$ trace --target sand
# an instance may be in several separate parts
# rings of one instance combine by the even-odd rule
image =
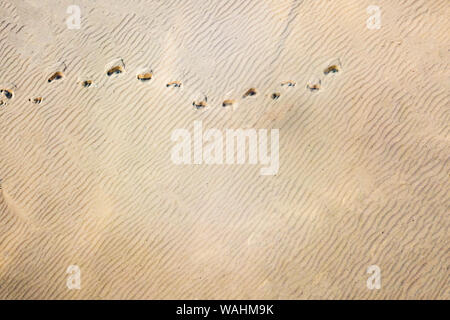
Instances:
[[[75,1],[0,0],[0,85],[10,93],[2,91],[0,113],[0,299],[441,299],[449,299],[449,180],[450,130],[449,78],[450,8],[448,0],[391,1],[339,0],[126,1],[76,1],[81,9],[80,29],[69,29],[67,8]],[[260,166],[251,164],[175,165],[171,160],[171,132],[182,127],[192,131],[194,121],[202,121],[204,129],[279,129],[279,171],[274,175],[260,175]],[[376,264],[381,272],[381,289],[368,289],[368,267]],[[69,289],[67,268],[74,264],[81,270],[80,289]],[[381,7],[381,28],[368,29],[369,5]],[[256,95],[242,98],[249,88],[256,88]],[[340,69],[325,75],[324,71],[335,64]],[[295,85],[280,85],[289,80]]]

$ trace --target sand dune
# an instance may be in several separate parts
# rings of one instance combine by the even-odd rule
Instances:
[[[0,0],[0,131],[0,299],[109,299],[263,299],[360,298],[449,299],[449,189],[450,121],[449,86],[449,1],[443,0],[391,1],[236,0],[228,1],[76,1],[81,9],[81,29],[68,29],[66,22],[71,1]],[[279,172],[273,176],[261,176],[256,165],[175,165],[171,160],[171,132],[182,127],[192,131],[194,121],[202,121],[203,128],[279,129]],[[81,271],[81,290],[69,290],[66,285],[68,265],[78,265]],[[367,28],[367,7],[374,4],[382,7],[381,29]],[[381,290],[367,289],[368,266],[377,264],[381,271]]]

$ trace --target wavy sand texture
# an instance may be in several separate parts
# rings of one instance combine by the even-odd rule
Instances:
[[[277,298],[296,299],[319,298],[449,298],[449,157],[450,153],[449,60],[449,0],[376,1],[382,10],[382,29],[372,31],[366,27],[367,7],[374,1],[342,0],[120,1],[78,1],[82,16],[80,29],[66,28],[67,8],[72,1],[38,1],[0,0],[0,85],[15,84],[13,97],[0,106],[0,299],[75,298]],[[170,161],[171,133],[175,128],[192,128],[193,121],[202,119],[204,128],[280,128],[280,168],[277,176],[260,176],[258,165],[209,165],[176,166]],[[66,268],[77,264],[82,271],[81,290],[68,290]],[[368,290],[366,269],[374,264],[381,268],[382,289]],[[123,73],[106,76],[107,66],[123,58]],[[152,81],[142,82],[135,79],[143,66],[152,70]],[[207,108],[194,109],[192,102],[208,96]],[[225,99],[239,101],[239,108],[222,108]],[[306,86],[312,80],[320,81],[320,90],[312,92]],[[323,72],[339,58],[339,72]],[[48,76],[63,71],[64,78],[48,83]],[[241,99],[248,88],[256,88],[258,95]],[[175,89],[165,86],[175,79],[184,85]],[[79,84],[89,80],[96,85],[87,89]],[[40,104],[29,103],[33,97],[43,97]],[[296,86],[280,85],[291,80]],[[272,99],[273,92],[280,92],[278,99]]]

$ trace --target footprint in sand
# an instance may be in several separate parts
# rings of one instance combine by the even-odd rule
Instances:
[[[204,100],[198,101],[200,100],[195,100],[192,105],[197,109],[202,109],[206,107],[207,105],[207,97],[205,96]]]
[[[63,78],[64,76],[63,72],[59,71],[58,71],[54,73],[48,78],[48,82],[50,83],[56,80],[59,80]]]
[[[141,70],[140,70],[137,75],[137,79],[143,82],[145,82],[151,80],[153,77],[153,70],[151,69],[146,68]]]
[[[327,75],[331,73],[336,73],[340,71],[341,69],[341,64],[340,59],[336,59],[336,60],[330,63],[323,71],[324,74]]]
[[[121,66],[115,66],[111,68],[107,71],[107,75],[110,76],[112,76],[114,74],[119,74],[124,72],[124,68]]]
[[[13,98],[14,96],[14,91],[11,89],[0,89],[0,94],[4,96],[5,98],[9,100]]]
[[[125,65],[123,61],[123,59],[119,58],[109,63],[106,67],[107,71],[106,73],[108,77],[110,77],[114,75],[118,75],[125,72]]]
[[[226,99],[228,100],[224,100],[222,104],[223,107],[234,106],[236,103],[236,101],[232,99]]]
[[[311,92],[316,92],[320,90],[321,88],[321,80],[315,80],[308,82],[307,87]]]
[[[296,82],[289,80],[290,81],[285,81],[281,83],[281,86],[295,87],[296,86]]]
[[[56,68],[63,71],[57,71],[52,74],[51,75],[48,79],[48,83],[50,83],[54,81],[63,79],[64,77],[64,73],[67,68],[67,67],[65,63],[66,62],[62,62],[58,68]]]
[[[340,66],[338,65],[331,65],[329,66],[323,71],[325,75],[328,75],[330,73],[336,73],[340,71]]]
[[[181,82],[177,81],[172,81],[168,83],[167,82],[166,87],[181,87]]]
[[[14,91],[11,89],[0,89],[0,106],[5,106],[7,105],[7,101],[12,99],[14,96]]]
[[[89,87],[93,86],[93,81],[91,80],[85,80],[81,82],[81,86],[85,88],[89,88]]]
[[[250,97],[248,96],[253,96],[257,94],[257,92],[255,88],[251,88],[249,89],[244,93],[243,98]]]
[[[29,101],[35,104],[39,104],[43,101],[43,97],[38,97],[31,99],[30,97]]]

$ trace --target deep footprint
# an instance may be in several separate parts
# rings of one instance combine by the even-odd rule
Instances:
[[[336,73],[340,71],[340,66],[336,64],[334,64],[329,66],[323,71],[325,75],[328,75],[330,73]]]
[[[93,81],[91,80],[86,80],[81,82],[82,87],[87,88],[92,86],[93,85]]]
[[[150,71],[151,72],[141,73],[137,75],[137,79],[141,81],[148,81],[152,79],[153,75],[154,74]]]
[[[106,73],[108,77],[110,77],[114,75],[118,75],[124,73],[125,71],[125,64],[122,58],[117,58],[106,65]]]
[[[235,100],[229,99],[228,100],[224,100],[222,104],[223,107],[232,106],[236,103]]]
[[[110,76],[112,76],[114,74],[120,74],[124,72],[124,68],[121,66],[115,66],[111,68],[107,71],[107,75]]]
[[[63,78],[64,76],[64,74],[62,72],[58,71],[53,74],[53,75],[48,78],[48,82],[50,83],[56,80],[59,80]]]
[[[276,92],[272,94],[271,97],[273,100],[277,100],[280,96],[281,94],[277,92]]]
[[[243,98],[245,98],[249,96],[253,96],[257,94],[257,92],[255,88],[250,88],[243,96]]]
[[[9,89],[0,89],[0,94],[2,94],[9,100],[13,98],[14,94],[13,90]]]

